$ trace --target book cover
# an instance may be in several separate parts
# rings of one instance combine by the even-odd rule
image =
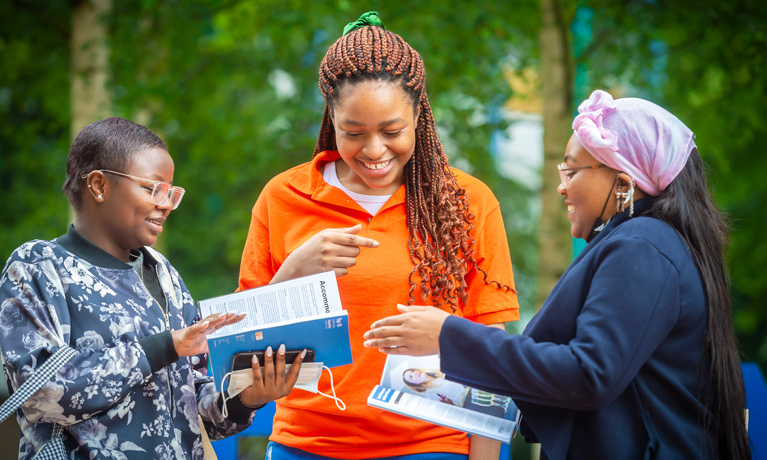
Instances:
[[[493,439],[509,444],[517,431],[520,413],[510,397],[494,394],[473,388],[448,380],[440,370],[439,357],[435,355],[420,357],[401,355],[388,355],[380,384],[375,386],[368,398],[368,405],[429,422]]]
[[[216,312],[238,311],[247,313],[245,319],[241,322],[222,329],[207,337],[211,368],[216,387],[220,392],[222,379],[226,373],[230,372],[234,355],[239,352],[266,350],[270,345],[275,352],[282,343],[289,350],[313,349],[315,353],[315,362],[321,362],[329,368],[352,363],[348,316],[347,312],[342,309],[335,276],[331,271],[204,300],[198,303],[203,317]]]
[[[218,390],[221,391],[221,381],[226,373],[231,371],[232,359],[237,352],[263,350],[270,346],[276,351],[280,344],[285,344],[286,349],[299,349],[310,348],[315,351],[315,362],[321,362],[328,367],[334,367],[352,363],[352,358],[349,334],[348,313],[343,311],[320,315],[299,320],[276,323],[260,327],[253,327],[223,335],[209,336],[208,343],[212,373]]]

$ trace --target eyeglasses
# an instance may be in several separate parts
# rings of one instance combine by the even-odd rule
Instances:
[[[561,163],[557,165],[561,181],[561,186],[567,187],[567,181],[568,177],[567,172],[578,170],[587,169],[594,169],[603,167],[607,166],[603,164],[599,164],[588,166],[579,167],[571,168],[567,168],[567,163]]]
[[[179,205],[184,195],[185,191],[182,187],[174,186],[168,183],[134,176],[116,171],[100,169],[96,171],[118,175],[139,181],[153,184],[153,187],[151,197],[152,202],[157,205],[162,205],[166,199],[170,202],[173,210],[175,210]],[[86,179],[91,173],[80,176],[82,179]]]

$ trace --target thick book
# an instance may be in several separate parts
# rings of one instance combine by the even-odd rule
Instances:
[[[231,371],[233,357],[236,353],[264,350],[270,345],[275,352],[282,343],[289,350],[313,349],[315,354],[314,362],[321,362],[329,368],[352,363],[348,315],[342,308],[334,272],[332,271],[272,284],[197,302],[203,317],[213,313],[234,311],[246,314],[245,320],[226,327],[207,337],[212,372],[218,391],[225,374]]]
[[[510,397],[494,394],[470,387],[448,380],[440,370],[439,356],[435,355],[420,357],[401,355],[388,355],[380,384],[375,386],[368,398],[368,405],[396,413],[510,444],[517,431],[520,418],[520,412]]]

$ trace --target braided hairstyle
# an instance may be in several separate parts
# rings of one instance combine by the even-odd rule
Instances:
[[[398,35],[377,26],[364,26],[341,37],[329,48],[320,65],[318,86],[326,101],[322,122],[314,155],[326,150],[337,150],[335,131],[331,118],[331,112],[344,87],[366,81],[374,80],[399,84],[412,99],[414,115],[419,113],[415,131],[416,140],[414,154],[405,167],[405,178],[407,225],[409,232],[408,248],[414,267],[409,274],[409,304],[415,303],[416,278],[420,278],[422,301],[431,296],[433,304],[438,307],[449,305],[454,312],[467,301],[467,284],[465,278],[468,269],[471,265],[483,274],[485,283],[496,285],[499,289],[510,290],[511,287],[487,279],[487,274],[474,260],[475,242],[471,234],[473,215],[469,207],[469,198],[454,176],[436,132],[436,127],[425,89],[425,71],[422,57]]]

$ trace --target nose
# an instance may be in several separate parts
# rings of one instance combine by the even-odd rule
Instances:
[[[565,196],[566,196],[566,185],[564,182],[560,182],[560,183],[557,188],[557,191],[560,195]]]
[[[387,149],[386,145],[384,141],[380,135],[373,135],[369,137],[369,141],[363,149],[363,153],[372,160],[376,160],[380,158],[384,155]]]
[[[166,194],[163,199],[161,203],[156,205],[157,207],[158,208],[168,213],[173,209],[173,204],[169,194]]]

